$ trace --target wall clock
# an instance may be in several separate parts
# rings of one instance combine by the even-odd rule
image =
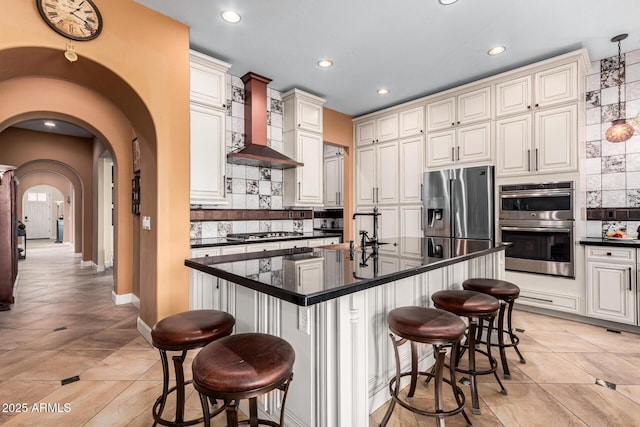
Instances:
[[[53,30],[67,38],[78,41],[86,41],[96,38],[100,33],[102,29],[102,17],[96,5],[90,0],[36,0],[37,9],[44,20]]]

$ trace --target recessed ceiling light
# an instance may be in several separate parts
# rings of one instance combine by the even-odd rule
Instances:
[[[458,0],[439,0],[439,2],[443,5],[449,5],[454,3]]]
[[[322,68],[327,68],[332,67],[334,63],[333,62],[331,59],[324,59],[319,61],[318,61],[317,65]]]
[[[241,16],[236,12],[232,10],[226,10],[221,13],[222,18],[227,22],[232,23],[237,23],[241,20]]]
[[[491,47],[487,52],[488,55],[493,56],[498,55],[502,53],[506,50],[506,47],[504,46],[493,46],[495,47]]]
[[[384,95],[389,93],[389,89],[385,88],[382,88],[377,90],[377,93],[381,95]]]
[[[56,124],[54,122],[50,121],[47,121],[43,122],[43,124],[44,126],[52,128],[52,127],[56,127]]]

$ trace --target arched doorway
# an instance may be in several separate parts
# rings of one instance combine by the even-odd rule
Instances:
[[[130,19],[135,15],[136,27],[109,26],[100,39],[82,45],[78,52],[80,59],[72,64],[66,61],[59,47],[60,38],[51,34],[48,28],[35,25],[27,40],[21,29],[25,22],[40,20],[33,12],[33,4],[18,3],[9,8],[24,18],[19,27],[6,15],[0,22],[6,30],[0,44],[0,138],[14,123],[44,116],[69,121],[91,131],[99,142],[113,153],[115,210],[114,273],[118,295],[134,295],[140,298],[140,329],[147,328],[159,319],[188,307],[188,270],[183,264],[189,252],[189,71],[188,27],[152,12],[134,2],[118,1],[104,5],[104,17],[114,22],[122,18]],[[132,176],[131,143],[135,136],[139,142],[141,154],[141,215],[151,217],[152,229],[140,231],[138,219],[131,214],[130,204]],[[87,209],[94,209],[83,200],[83,229],[87,228]],[[146,28],[154,37],[139,38],[141,28]],[[7,157],[0,151],[0,156],[8,163],[22,164]],[[53,153],[45,158],[63,161]],[[0,141],[0,150],[6,149],[4,141]],[[83,259],[89,255],[83,250]]]
[[[58,78],[31,76],[24,76],[0,82],[0,153],[4,160],[20,167],[35,162],[63,165],[68,164],[70,159],[78,155],[78,150],[68,150],[62,144],[54,145],[46,139],[23,135],[26,131],[11,126],[25,120],[44,117],[67,121],[90,131],[95,137],[92,145],[85,149],[84,162],[81,155],[71,168],[78,174],[83,192],[80,197],[75,199],[80,206],[80,216],[75,218],[81,225],[80,229],[82,262],[98,264],[97,258],[99,237],[94,219],[94,212],[97,208],[93,198],[94,185],[98,184],[97,163],[105,149],[112,154],[114,197],[114,278],[116,295],[127,295],[135,301],[140,295],[140,264],[139,253],[134,251],[134,247],[139,247],[139,235],[134,228],[135,223],[130,211],[130,184],[133,177],[131,142],[136,136],[147,159],[152,160],[155,146],[141,135],[122,109],[92,87]],[[129,91],[129,105],[136,105],[146,111],[140,99],[126,83],[100,65],[86,60],[82,67],[88,75],[110,75],[111,90]],[[145,183],[152,189],[156,187],[153,161],[148,161],[143,171]],[[53,50],[47,49],[24,48],[23,55],[50,56]],[[154,128],[148,113],[141,115],[139,110],[137,117],[145,131]],[[0,51],[0,59],[6,54],[10,56],[16,52]],[[153,199],[149,198],[148,202],[153,203]]]

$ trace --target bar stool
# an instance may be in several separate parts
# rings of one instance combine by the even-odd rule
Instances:
[[[527,363],[518,349],[519,338],[513,333],[512,320],[512,314],[514,302],[519,296],[520,290],[518,286],[510,282],[496,279],[482,278],[473,278],[464,281],[462,285],[464,289],[484,293],[492,296],[496,298],[500,301],[500,306],[498,318],[498,344],[503,370],[504,378],[508,379],[511,377],[508,365],[505,348],[513,347],[519,358],[520,363]],[[505,316],[505,311],[507,311],[507,329],[504,328]],[[504,337],[505,333],[509,338],[511,343],[505,343]],[[488,330],[487,337],[491,336],[491,330]],[[479,326],[482,330],[482,321]]]
[[[205,417],[184,421],[185,385],[192,383],[192,379],[185,382],[183,365],[188,350],[201,347],[224,336],[230,335],[235,324],[235,318],[227,313],[216,310],[193,310],[172,315],[156,323],[152,329],[151,334],[153,346],[159,349],[163,371],[163,392],[157,399],[152,409],[154,425],[159,424],[166,426],[187,426],[202,423]],[[162,417],[169,394],[176,392],[176,405],[175,420],[171,421]],[[180,351],[181,355],[172,356],[177,384],[169,389],[169,371],[167,351]],[[220,413],[221,409],[214,414]]]
[[[245,424],[255,427],[262,425],[274,427],[284,427],[284,409],[289,386],[292,380],[295,352],[291,345],[279,337],[258,333],[245,333],[222,338],[206,346],[195,357],[192,366],[194,387],[199,392],[204,414],[204,425],[210,427],[209,409],[207,399],[224,399],[228,427],[234,427]],[[257,411],[257,397],[277,388],[284,392],[281,405],[280,424],[268,420],[259,419]],[[240,399],[249,399],[250,419],[238,422],[238,407]]]
[[[479,319],[487,320],[491,330],[495,317],[498,313],[500,304],[497,299],[489,295],[467,290],[443,290],[432,294],[432,300],[436,307],[467,318],[469,323],[466,342],[461,346],[461,350],[455,356],[456,371],[470,376],[470,386],[472,401],[472,411],[475,415],[480,413],[476,376],[481,375],[494,374],[503,394],[508,394],[497,375],[497,362],[491,354],[491,342],[487,339],[485,352],[476,347]],[[476,368],[476,351],[488,357],[490,369],[480,370]],[[468,348],[468,369],[459,368],[459,363],[463,354]]]
[[[386,426],[394,409],[396,403],[412,412],[422,415],[436,418],[438,426],[444,427],[446,417],[462,413],[468,425],[472,424],[470,420],[464,411],[465,397],[462,390],[456,385],[454,363],[449,364],[449,378],[444,378],[443,374],[445,363],[446,347],[452,346],[452,354],[456,353],[458,344],[464,336],[466,326],[461,318],[445,311],[432,308],[411,306],[393,309],[387,316],[389,328],[392,332],[390,336],[394,349],[396,364],[396,376],[390,380],[389,387],[391,398],[391,402],[379,427]],[[416,388],[418,374],[435,379],[435,409],[431,411],[419,408],[409,403],[413,398]],[[435,363],[432,372],[418,372],[418,360],[417,343],[433,344]],[[411,370],[407,372],[401,372],[400,359],[398,348],[409,340],[411,345]],[[458,406],[450,410],[444,410],[442,383],[450,384]],[[399,391],[401,378],[410,375],[411,379],[407,403],[399,397]],[[400,338],[395,339],[394,334]]]

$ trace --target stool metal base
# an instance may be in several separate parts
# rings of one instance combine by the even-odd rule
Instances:
[[[203,423],[205,419],[204,416],[197,419],[188,420],[184,420],[185,386],[191,384],[192,380],[185,381],[183,365],[188,350],[183,350],[180,356],[172,356],[176,378],[176,385],[169,389],[169,370],[167,354],[165,350],[159,348],[163,371],[163,392],[156,400],[152,409],[154,421],[153,425],[154,427],[158,424],[170,427],[178,427],[189,426]],[[172,421],[162,417],[167,401],[169,394],[176,392],[176,405],[175,420]],[[218,414],[224,410],[224,406],[215,411],[211,414],[206,414],[211,418]]]
[[[418,371],[418,355],[416,342],[410,340],[411,348],[411,371],[401,372],[400,359],[398,348],[409,340],[403,338],[397,339],[390,333],[390,338],[393,344],[396,362],[396,376],[390,380],[389,387],[391,402],[379,426],[385,427],[391,417],[396,403],[408,410],[417,414],[436,418],[437,427],[445,427],[445,418],[461,413],[464,417],[468,426],[473,427],[471,422],[464,410],[465,402],[465,396],[461,388],[456,385],[454,365],[450,363],[449,370],[449,378],[444,378],[443,373],[445,364],[446,348],[449,344],[445,345],[433,345],[435,360],[435,364],[431,372],[423,371]],[[415,393],[418,375],[426,376],[428,381],[435,378],[435,407],[434,411],[419,408],[411,404]],[[442,382],[451,385],[457,405],[454,409],[448,410],[443,410]],[[399,396],[401,377],[412,376],[407,401],[402,400]],[[457,343],[452,343],[452,354],[457,353]]]
[[[237,427],[241,425],[248,425],[251,427],[257,427],[261,425],[265,425],[271,427],[284,427],[285,406],[289,388],[293,375],[292,373],[289,378],[279,385],[274,388],[283,392],[283,394],[280,411],[281,411],[279,423],[273,421],[258,418],[257,401],[257,397],[253,397],[249,398],[249,411],[250,409],[249,419],[238,421],[238,412],[239,402],[243,396],[233,400],[224,400],[224,405],[215,413],[210,416],[208,406],[208,396],[201,392],[199,393],[204,415],[204,427],[210,427],[210,419],[217,414],[224,410],[226,411],[227,423],[227,427]],[[239,395],[243,393],[237,393]]]
[[[513,347],[519,358],[519,362],[524,365],[526,361],[517,346],[519,343],[519,339],[513,331],[512,322],[512,314],[514,303],[514,299],[510,299],[506,300],[501,300],[501,303],[498,318],[497,336],[498,342],[497,346],[499,350],[504,379],[510,379],[511,377],[506,354],[506,348]],[[483,330],[487,328],[487,340],[491,339],[492,330],[497,329],[494,327],[490,329],[483,326],[482,320],[480,320],[478,328],[478,337],[477,342],[485,344],[485,341],[480,339]],[[504,323],[505,311],[507,311],[507,330],[504,329]],[[505,343],[505,335],[509,338],[510,343]]]

